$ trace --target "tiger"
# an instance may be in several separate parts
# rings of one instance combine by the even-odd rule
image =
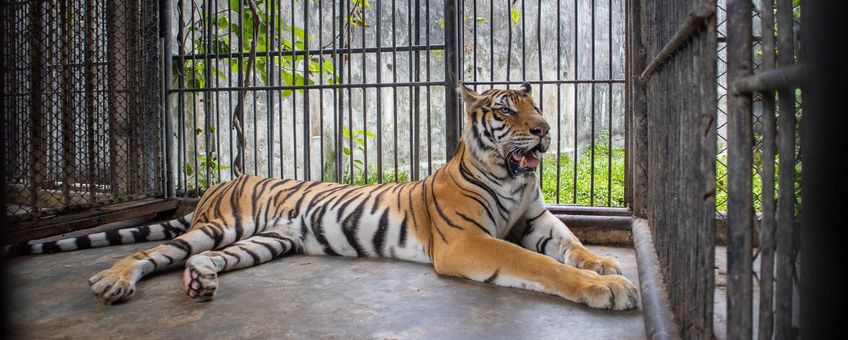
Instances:
[[[84,236],[30,245],[29,253],[46,253],[146,241],[169,240],[152,248],[131,254],[87,280],[94,294],[108,304],[125,302],[135,295],[137,282],[144,276],[171,265],[183,265],[181,290],[195,301],[211,301],[219,290],[218,274],[261,264],[285,255],[296,254],[387,258],[431,264],[437,274],[550,294],[599,309],[626,310],[636,308],[638,293],[632,282],[623,276],[617,260],[599,256],[587,249],[562,221],[545,208],[537,169],[551,142],[550,127],[539,107],[534,104],[531,85],[525,82],[517,89],[488,89],[480,94],[462,83],[457,89],[462,99],[465,123],[455,155],[444,165],[421,181],[358,185],[243,175],[210,187],[202,196],[191,214],[163,223],[102,232]]]

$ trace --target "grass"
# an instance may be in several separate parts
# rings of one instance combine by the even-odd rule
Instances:
[[[576,163],[576,179],[575,175],[575,164],[572,159],[573,154],[559,154],[559,191],[557,194],[557,154],[548,154],[543,158],[541,184],[545,202],[552,203],[573,204],[603,206],[624,206],[624,148],[616,147],[610,148],[607,143],[594,145],[594,181],[592,175],[593,165],[591,148],[587,148],[580,154]]]

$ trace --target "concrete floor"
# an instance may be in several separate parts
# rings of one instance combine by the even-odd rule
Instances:
[[[87,278],[127,254],[154,245],[149,243],[49,255],[20,257],[10,261],[8,270],[11,293],[10,319],[14,338],[194,338],[200,336],[219,338],[479,338],[517,339],[528,338],[638,339],[645,338],[643,320],[639,310],[624,312],[594,310],[551,295],[482,284],[464,280],[437,276],[429,265],[369,259],[295,256],[279,259],[260,266],[223,274],[219,279],[219,290],[215,299],[208,303],[195,303],[179,290],[181,269],[173,269],[142,280],[133,299],[125,304],[107,306],[95,298],[88,287]],[[624,274],[638,285],[634,252],[625,248],[590,247],[600,254],[615,257],[622,263]]]

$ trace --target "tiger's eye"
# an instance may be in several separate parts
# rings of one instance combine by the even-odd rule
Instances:
[[[506,107],[502,107],[498,110],[502,113],[507,115],[511,115],[513,112],[510,108]]]

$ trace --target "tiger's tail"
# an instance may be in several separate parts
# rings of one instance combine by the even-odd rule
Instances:
[[[188,215],[172,220],[156,224],[105,231],[82,236],[35,244],[23,245],[19,251],[12,251],[21,255],[53,253],[100,247],[170,239],[185,233],[191,224],[193,213],[189,213]]]

